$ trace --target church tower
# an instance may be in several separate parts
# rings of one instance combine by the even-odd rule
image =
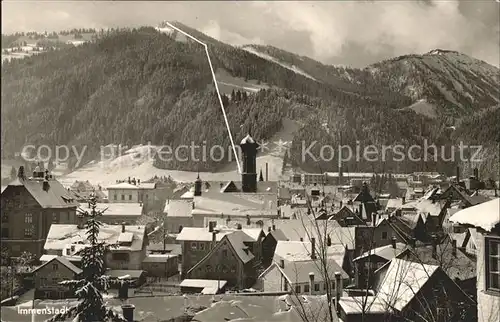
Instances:
[[[249,134],[241,141],[240,145],[242,152],[242,186],[243,192],[257,192],[257,184],[256,161],[256,156],[258,151],[259,145]]]
[[[201,196],[202,192],[202,180],[200,179],[199,172],[196,180],[195,183],[194,197],[195,196]]]

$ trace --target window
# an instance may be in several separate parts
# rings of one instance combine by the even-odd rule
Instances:
[[[132,200],[132,195],[129,195],[129,200]]]
[[[205,244],[202,242],[200,243],[199,244],[199,250],[202,250],[202,252],[205,248]]]
[[[234,264],[231,268],[231,272],[234,273],[236,272],[236,267]]]
[[[314,287],[314,291],[320,291],[320,284],[319,283],[315,283]]]
[[[193,250],[197,250],[197,243],[196,242],[192,242],[191,245],[191,249]]]
[[[212,270],[212,269],[211,265],[206,265],[206,272],[211,272]]]
[[[25,223],[31,224],[33,221],[33,217],[31,213],[26,213],[25,216]]]
[[[114,200],[117,200],[117,195],[115,193],[113,197],[114,197]]]
[[[42,277],[41,276],[40,281],[41,286],[43,286],[47,285],[47,279],[46,277]]]
[[[53,263],[52,265],[52,269],[53,271],[57,271],[58,269],[58,264],[57,263]]]
[[[486,269],[486,290],[495,292],[500,293],[500,238],[485,237],[485,241]]]
[[[52,221],[53,223],[57,223],[59,221],[59,217],[57,213],[53,212],[52,217]]]
[[[300,294],[301,292],[301,286],[300,285],[296,285],[295,288],[295,292],[296,294]]]
[[[382,231],[382,238],[383,240],[387,240],[388,238],[388,234],[385,230],[383,233]]]
[[[32,237],[32,229],[31,227],[29,228],[25,228],[24,231],[24,237],[28,238]]]
[[[304,284],[304,293],[308,293],[310,291],[309,286],[307,283],[305,286]]]
[[[221,251],[223,252],[222,253],[223,257],[228,257],[228,253],[227,249],[225,249]]]
[[[125,196],[123,193],[121,196],[121,200],[125,200]]]
[[[128,261],[129,259],[129,254],[127,253],[113,253],[112,258],[117,261]]]
[[[8,223],[9,219],[8,215],[5,211],[4,213],[3,211],[2,216],[1,222],[4,223]]]

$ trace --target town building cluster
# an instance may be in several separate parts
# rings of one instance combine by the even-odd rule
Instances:
[[[9,184],[1,195],[2,241],[11,257],[20,257],[25,251],[33,254],[38,262],[27,276],[36,299],[57,300],[74,298],[72,290],[58,282],[75,278],[82,273],[80,251],[87,243],[80,210],[90,210],[86,201],[91,193],[98,197],[98,209],[106,209],[101,219],[103,223],[99,237],[103,242],[119,245],[106,254],[104,259],[110,279],[129,279],[132,286],[127,295],[137,308],[135,314],[126,314],[133,320],[138,320],[139,311],[148,311],[158,318],[165,306],[158,301],[166,295],[198,294],[234,298],[272,297],[285,301],[302,301],[304,295],[323,298],[332,306],[336,321],[386,321],[390,315],[393,321],[498,321],[500,317],[500,202],[496,185],[482,182],[477,170],[466,180],[460,180],[460,168],[455,177],[448,178],[438,173],[391,174],[349,173],[293,174],[288,181],[270,182],[257,175],[256,157],[258,145],[249,134],[240,143],[243,153],[241,181],[205,181],[199,175],[194,183],[163,193],[160,182],[145,182],[132,178],[108,187],[94,187],[88,182],[77,182],[66,189],[49,172],[38,166],[30,175],[19,168],[18,178]],[[231,309],[220,306],[217,319],[207,313],[202,314],[195,321],[230,321]],[[139,299],[148,293],[158,305],[157,312]],[[8,307],[2,307],[2,314],[8,314]]]

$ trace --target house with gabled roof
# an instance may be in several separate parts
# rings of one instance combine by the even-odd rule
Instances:
[[[19,168],[18,177],[7,186],[1,194],[1,224],[2,246],[7,247],[11,255],[15,257],[26,251],[38,257],[42,255],[43,246],[51,225],[55,223],[75,224],[77,221],[76,210],[79,204],[67,190],[46,170],[37,165],[32,175],[24,173],[24,167]]]
[[[69,260],[62,256],[57,256],[46,262],[37,268],[33,270],[35,298],[42,299],[58,299],[71,298],[75,297],[75,289],[65,285],[60,285],[59,283],[66,280],[72,280],[79,279],[83,270],[71,263]]]
[[[282,241],[286,241],[288,240],[284,233],[279,229],[275,227],[269,227],[268,231],[265,237],[262,242],[262,259],[263,267],[268,267],[272,262],[278,242]]]
[[[255,283],[258,264],[255,260],[256,258],[251,250],[254,239],[242,231],[238,230],[224,235],[219,242],[214,245],[206,255],[187,272],[187,277],[191,279],[204,279],[213,280],[222,279],[228,282],[228,287],[235,287],[239,289],[251,288]]]
[[[331,294],[335,294],[336,286],[339,284],[340,289],[349,282],[349,276],[338,263],[335,258],[326,258],[324,262],[316,257],[312,256],[312,258],[300,261],[287,261],[282,259],[277,262],[273,262],[259,277],[259,287],[265,292],[290,292],[296,294],[310,294],[315,295],[327,293],[328,287],[332,290]],[[340,273],[340,279],[337,284],[336,277],[336,273]],[[327,271],[324,270],[325,264]]]
[[[452,184],[441,194],[440,199],[443,200],[461,201],[461,207],[465,208],[477,205],[488,201],[492,199],[491,197],[479,194],[480,193],[472,193],[462,186],[458,184]]]
[[[135,225],[111,225],[103,224],[100,229],[98,240],[107,244],[117,245],[105,254],[105,266],[110,269],[127,270],[141,270],[143,262],[146,256],[146,248],[148,241],[146,233],[145,226]],[[73,257],[78,255],[78,251],[83,247],[88,247],[88,242],[86,232],[82,225],[73,225],[53,224],[50,228],[44,247],[44,254],[51,255]]]
[[[472,227],[476,228],[475,243],[477,247],[477,291],[478,313],[478,321],[483,322],[498,321],[500,318],[500,308],[498,304],[500,299],[500,273],[498,268],[500,265],[500,197],[490,201],[461,210],[454,214],[449,220],[467,227]]]
[[[368,321],[382,321],[389,316],[396,321],[413,321],[420,322],[436,319],[446,321],[472,321],[476,313],[474,312],[475,302],[452,280],[448,276],[439,266],[423,264],[395,258],[376,271],[374,286],[375,296],[370,298],[368,303],[375,305],[373,312],[368,306],[364,315]],[[362,307],[358,305],[357,309],[340,299],[340,315],[344,322],[357,321],[356,317],[361,313]],[[347,302],[363,303],[364,297],[349,297]]]
[[[413,247],[408,247],[395,257],[424,264],[437,265],[463,290],[472,298],[476,299],[476,261],[462,252],[458,247],[455,241],[446,236],[443,240],[433,239],[432,245],[416,245]]]
[[[344,205],[341,209],[330,217],[329,220],[334,220],[338,222],[341,227],[345,227],[361,225],[366,225],[366,222],[363,220],[348,207],[349,206]]]
[[[355,280],[355,285],[362,289],[373,286],[374,272],[397,256],[407,248],[406,244],[397,242],[396,237],[392,237],[391,244],[374,248],[365,252],[359,256],[353,259],[354,265],[356,269]]]
[[[255,262],[257,265],[261,265],[262,257],[262,242],[265,236],[265,235],[261,228],[233,228],[217,226],[215,222],[210,222],[208,227],[203,228],[195,227],[184,227],[180,233],[177,236],[176,240],[181,243],[182,251],[182,257],[181,274],[183,278],[185,278],[190,269],[203,259],[213,249],[215,245],[221,241],[224,236],[240,230],[247,235],[248,239],[247,243],[249,248],[256,259]]]

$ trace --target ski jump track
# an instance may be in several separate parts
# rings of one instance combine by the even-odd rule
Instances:
[[[169,22],[166,24],[171,28],[181,33],[191,39],[204,46],[206,54],[212,75],[217,94],[225,122],[228,132],[232,147],[239,173],[241,174],[242,172],[238,156],[233,139],[229,125],[226,113],[224,107],[219,89],[218,84],[213,67],[210,57],[207,44],[201,41],[189,34],[176,27]]]

